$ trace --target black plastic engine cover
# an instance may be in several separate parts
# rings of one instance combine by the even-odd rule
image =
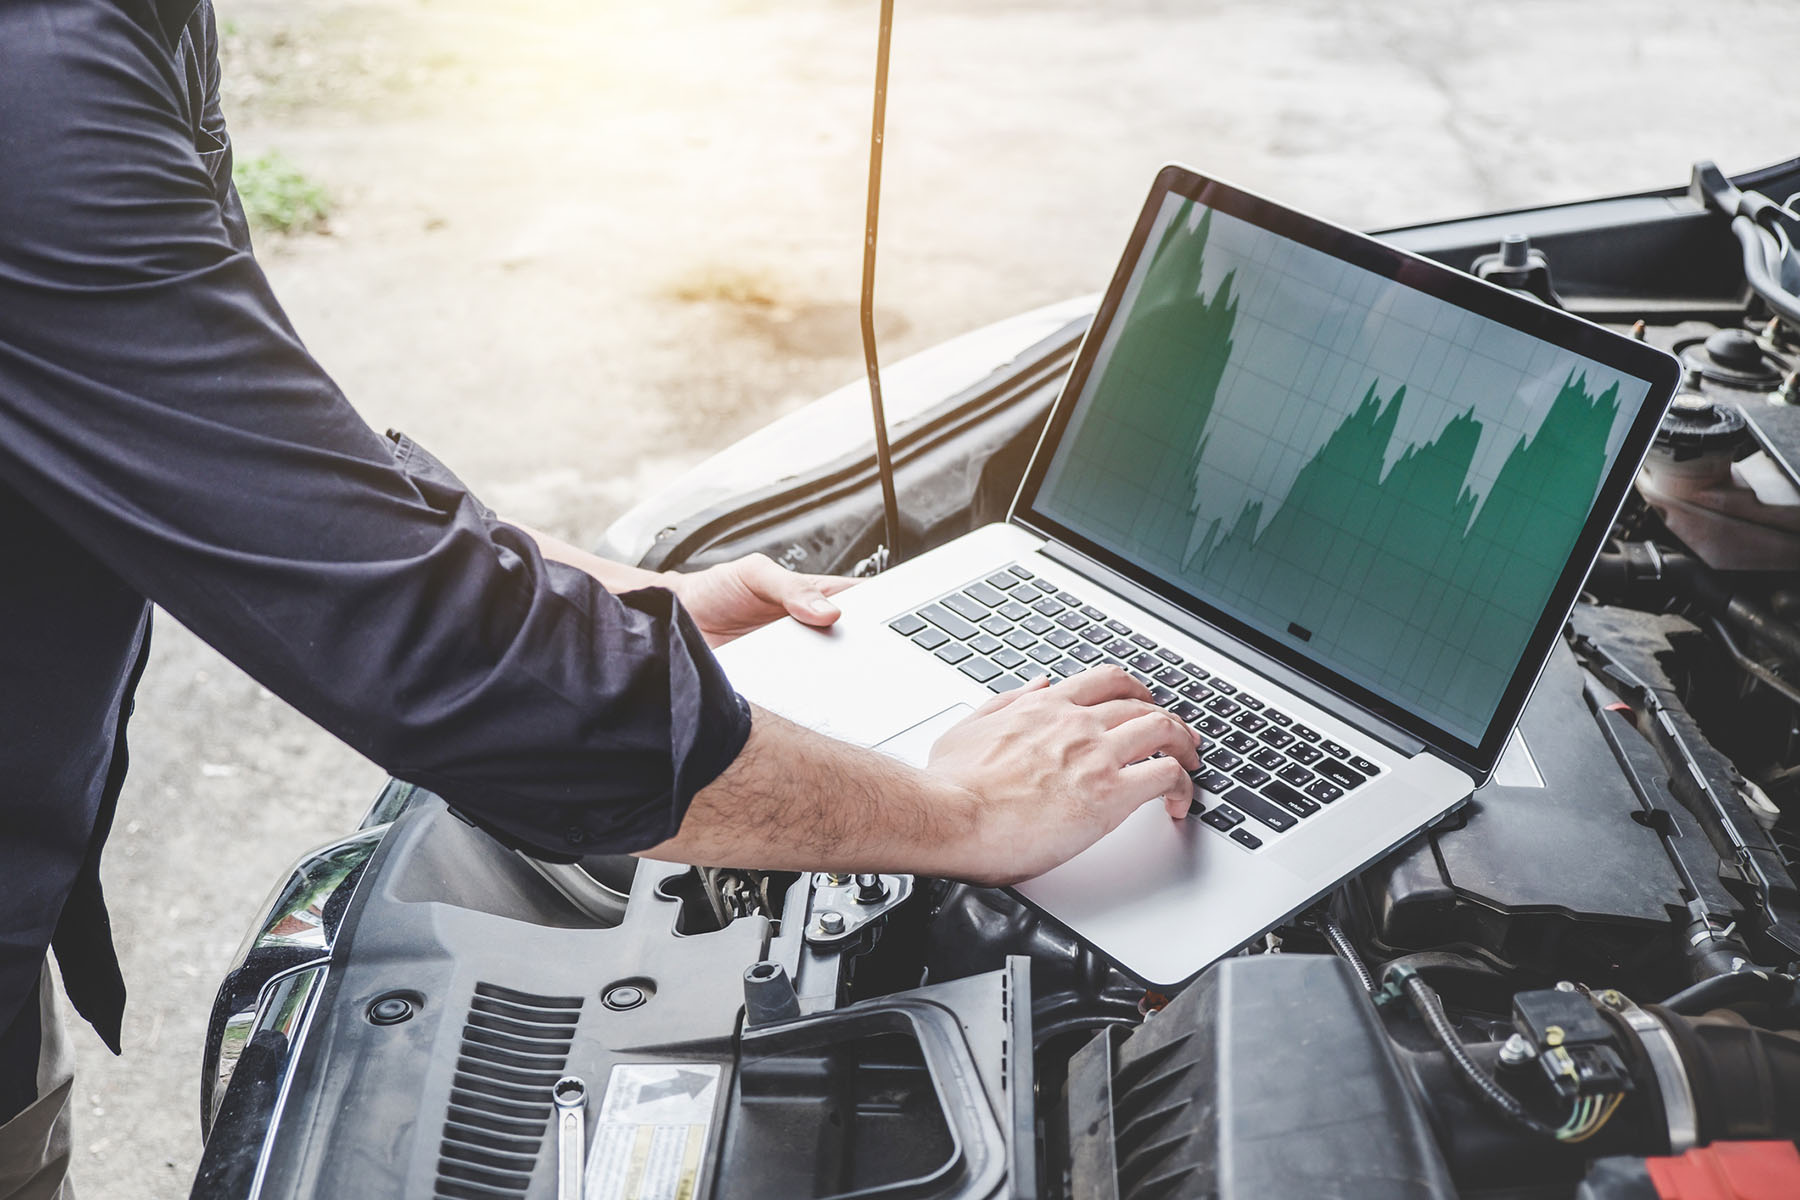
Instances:
[[[1174,1001],[1127,1036],[1122,1029],[1099,1034],[1072,1060],[1065,1099],[1070,1200],[1263,1200],[1267,1198],[1328,1196],[1342,1200],[1451,1200],[1456,1194],[1425,1115],[1405,1080],[1372,1006],[1349,966],[1334,957],[1274,954],[1227,959],[1205,972]]]
[[[1580,959],[1581,977],[1592,980],[1667,947],[1671,921],[1684,911],[1681,881],[1655,829],[1642,822],[1643,806],[1621,771],[1583,695],[1584,673],[1567,646],[1559,643],[1519,725],[1524,754],[1515,741],[1491,783],[1476,792],[1455,825],[1423,834],[1364,874],[1361,881],[1381,943],[1397,951],[1459,944],[1476,946],[1508,962],[1554,975],[1570,957]]]

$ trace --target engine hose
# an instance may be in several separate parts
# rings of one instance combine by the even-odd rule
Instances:
[[[1377,984],[1367,967],[1363,962],[1343,929],[1334,919],[1327,915],[1321,920],[1321,931],[1335,952],[1349,964],[1367,991],[1373,993],[1377,991]]]
[[[1544,1137],[1555,1138],[1555,1130],[1534,1118],[1525,1107],[1481,1068],[1468,1053],[1444,1011],[1438,994],[1415,972],[1405,967],[1391,968],[1383,974],[1387,983],[1397,983],[1459,1073],[1481,1101],[1492,1111],[1515,1126]]]
[[[1743,1001],[1757,1001],[1780,1007],[1793,1004],[1796,996],[1796,986],[1793,977],[1759,968],[1747,968],[1735,972],[1717,975],[1699,982],[1671,996],[1661,1006],[1673,1012],[1693,1016]]]

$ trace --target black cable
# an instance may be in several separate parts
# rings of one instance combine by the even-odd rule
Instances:
[[[1481,1101],[1491,1110],[1509,1122],[1534,1134],[1554,1138],[1557,1131],[1534,1118],[1526,1108],[1483,1070],[1468,1053],[1445,1013],[1437,993],[1414,972],[1406,968],[1390,969],[1384,974],[1390,982],[1399,976],[1400,986],[1427,1027],[1445,1051],[1453,1064]]]
[[[900,560],[900,518],[879,375],[874,325],[874,278],[888,70],[893,6],[892,0],[882,0],[881,4],[870,155],[865,234],[861,287],[860,318],[862,339],[874,427],[877,470],[883,494],[886,545],[889,565]]]
[[[1336,953],[1348,962],[1367,991],[1373,994],[1377,989],[1377,985],[1372,975],[1357,953],[1345,932],[1335,919],[1326,914],[1321,921],[1321,931]]]

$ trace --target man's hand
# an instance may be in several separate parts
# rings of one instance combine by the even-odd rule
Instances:
[[[712,646],[721,645],[784,616],[791,616],[805,624],[822,627],[837,621],[840,609],[827,598],[853,585],[855,581],[844,577],[803,574],[785,569],[760,552],[694,573],[665,573],[662,582],[674,592]]]
[[[1187,816],[1194,791],[1188,772],[1199,769],[1199,735],[1179,719],[1152,704],[1148,690],[1120,668],[1094,668],[1052,685],[1043,678],[993,699],[941,737],[931,750],[928,769],[970,790],[979,800],[982,830],[959,877],[994,883],[1017,882],[1059,865],[1112,830],[1145,801],[1160,799],[1172,819]]]
[[[1141,804],[1160,797],[1172,818],[1186,815],[1193,791],[1186,770],[1198,768],[1196,733],[1149,702],[1148,692],[1122,670],[1105,666],[1052,685],[1037,683],[994,699],[938,740],[926,771],[802,728],[757,708],[749,741],[732,766],[696,795],[675,837],[642,853],[650,857],[706,865],[755,865],[769,869],[909,872],[997,884],[1034,876],[1072,857],[1118,825]]]
[[[857,581],[842,577],[802,574],[786,570],[760,552],[694,573],[649,571],[604,559],[527,526],[520,525],[538,544],[545,557],[584,570],[614,593],[649,587],[665,587],[675,594],[710,644],[716,647],[790,614],[805,624],[822,627],[837,621],[840,611],[827,597],[851,587]]]

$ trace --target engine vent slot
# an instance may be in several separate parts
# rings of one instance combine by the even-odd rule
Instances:
[[[465,1024],[443,1131],[434,1196],[439,1200],[504,1200],[526,1196],[552,1114],[552,1088],[564,1070],[580,1017],[582,997],[549,997],[520,992],[483,982],[475,986]]]

